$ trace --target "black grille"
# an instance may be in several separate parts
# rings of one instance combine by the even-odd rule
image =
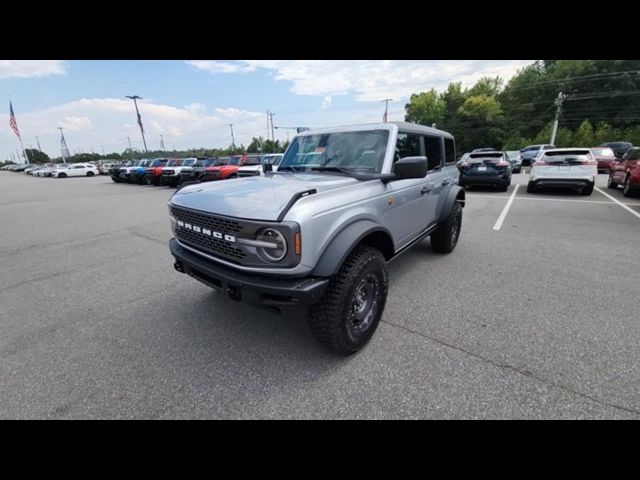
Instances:
[[[162,170],[162,175],[168,175],[170,176],[174,175],[174,170]]]
[[[184,228],[176,227],[176,235],[178,239],[187,245],[207,252],[233,260],[240,260],[247,256],[241,249],[235,247],[224,241],[199,233]]]
[[[176,226],[176,237],[181,241],[189,246],[202,250],[209,253],[233,260],[241,260],[246,257],[246,253],[241,249],[234,245],[226,241],[198,232]],[[171,209],[172,214],[177,220],[220,233],[235,235],[242,231],[244,228],[239,222],[174,206]]]
[[[178,220],[204,227],[225,234],[238,233],[242,231],[244,228],[238,221],[230,220],[216,216],[174,206],[171,206],[172,215]]]

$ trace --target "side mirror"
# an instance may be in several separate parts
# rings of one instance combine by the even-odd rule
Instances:
[[[428,169],[427,157],[423,156],[416,156],[412,157],[404,157],[394,163],[394,172],[397,179],[403,179],[422,178],[426,176]]]
[[[262,165],[263,171],[265,173],[273,171],[273,165],[270,163],[266,163]]]

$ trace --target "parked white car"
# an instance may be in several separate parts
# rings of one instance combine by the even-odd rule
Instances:
[[[57,168],[53,170],[51,176],[59,178],[82,176],[86,176],[90,177],[92,176],[99,175],[99,171],[95,165],[87,163],[76,163],[74,164],[70,164],[64,167]]]
[[[583,195],[591,195],[598,175],[597,162],[588,148],[564,148],[547,150],[532,164],[527,190],[528,193],[533,193],[541,188],[570,188],[579,189]]]
[[[266,154],[261,157],[259,164],[255,165],[246,165],[238,168],[238,177],[243,177],[264,175],[266,170],[265,165],[271,165],[271,171],[277,171],[278,166],[282,160],[285,154]]]

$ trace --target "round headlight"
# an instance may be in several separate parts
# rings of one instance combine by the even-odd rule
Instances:
[[[277,230],[271,228],[267,228],[259,232],[257,236],[257,240],[273,244],[273,247],[259,247],[258,250],[266,259],[273,262],[277,262],[283,259],[287,253],[287,245],[286,240],[282,234]]]

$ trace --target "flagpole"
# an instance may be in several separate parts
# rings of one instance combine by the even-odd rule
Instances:
[[[26,164],[30,164],[30,162],[27,155],[22,141],[21,136],[19,136],[19,138],[23,153],[25,158]]]

